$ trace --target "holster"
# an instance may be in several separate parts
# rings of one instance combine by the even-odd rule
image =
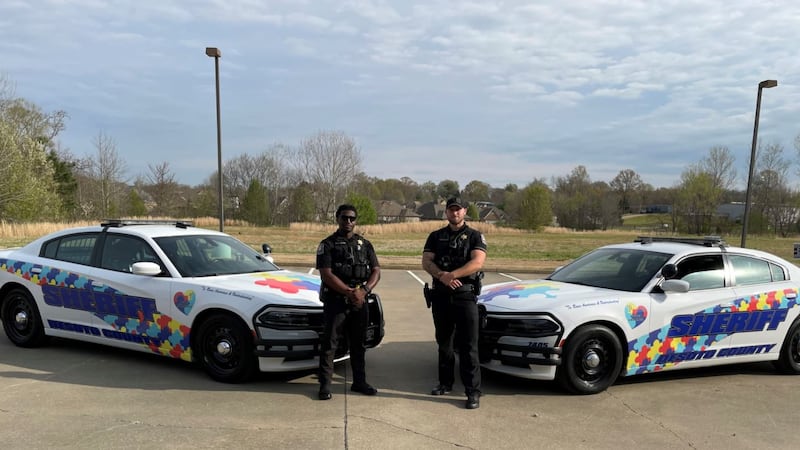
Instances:
[[[425,283],[423,289],[423,293],[427,308],[431,308],[433,296],[433,290],[429,287],[428,283]]]

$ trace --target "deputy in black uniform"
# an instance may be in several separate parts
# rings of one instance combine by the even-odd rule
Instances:
[[[461,379],[467,396],[466,409],[475,409],[479,407],[481,381],[478,348],[479,315],[476,303],[480,288],[481,272],[486,256],[487,244],[483,234],[465,224],[466,204],[457,196],[446,201],[446,214],[449,225],[430,234],[424,246],[422,261],[422,268],[433,277],[432,300],[431,304],[438,350],[438,368],[439,384],[431,391],[431,395],[442,395],[452,390],[455,364],[454,346],[458,353]]]
[[[346,339],[349,345],[353,382],[350,390],[367,395],[376,395],[378,390],[367,383],[365,369],[365,335],[368,322],[366,297],[380,280],[380,268],[376,254],[371,243],[353,231],[358,216],[355,206],[345,204],[338,207],[336,214],[338,230],[321,242],[317,248],[316,267],[319,271],[322,282],[320,290],[320,298],[324,305],[324,333],[322,338],[319,368],[319,377],[320,387],[318,396],[321,401],[331,399],[331,385],[334,366],[334,356],[341,337]]]

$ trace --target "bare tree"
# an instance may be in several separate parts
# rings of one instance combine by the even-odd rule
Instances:
[[[762,220],[766,222],[774,232],[786,233],[793,218],[792,209],[792,203],[794,196],[788,185],[787,175],[790,165],[790,161],[784,157],[784,149],[781,144],[773,143],[759,148],[756,166],[757,172],[753,182],[753,207],[760,213]]]
[[[302,141],[297,153],[296,168],[302,179],[310,184],[314,188],[315,201],[321,219],[326,220],[331,217],[337,205],[346,195],[350,181],[361,171],[361,154],[354,140],[342,132],[334,131],[322,131],[311,137]]]
[[[710,148],[707,156],[701,160],[699,167],[703,172],[707,173],[712,177],[712,181],[715,186],[723,191],[732,189],[735,183],[737,173],[734,166],[735,158],[730,150],[724,146],[715,146]]]
[[[170,216],[174,215],[179,197],[178,191],[179,189],[178,184],[175,179],[175,174],[170,170],[168,162],[163,162],[156,165],[148,164],[149,173],[146,176],[147,185],[143,188],[150,195],[155,205],[150,214],[160,216]]]
[[[118,154],[115,141],[101,131],[92,141],[96,151],[95,159],[88,160],[88,173],[91,183],[93,192],[85,192],[81,194],[89,196],[82,199],[95,204],[93,211],[103,216],[109,216],[117,213],[119,203],[126,181],[123,177],[126,169],[124,162]]]

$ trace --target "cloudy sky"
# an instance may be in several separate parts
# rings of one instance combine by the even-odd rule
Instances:
[[[726,146],[734,153],[742,187],[747,173],[758,82],[777,78],[779,86],[763,92],[758,140],[765,144],[782,143],[788,157],[795,158],[794,139],[800,132],[800,5],[795,1],[474,0],[3,0],[0,4],[0,75],[12,81],[18,94],[48,111],[63,110],[70,116],[60,143],[78,157],[94,154],[93,139],[101,132],[114,139],[131,178],[148,173],[147,165],[167,161],[181,183],[198,184],[215,172],[217,163],[214,61],[205,55],[205,46],[221,49],[220,70],[223,160],[243,153],[258,154],[276,142],[292,146],[319,131],[340,130],[355,139],[363,154],[363,171],[379,178],[409,177],[419,182],[455,179],[462,187],[475,178],[496,187],[567,175],[578,165],[586,166],[592,181],[609,181],[622,169],[633,169],[655,187],[674,185],[687,165],[698,162],[712,146]]]

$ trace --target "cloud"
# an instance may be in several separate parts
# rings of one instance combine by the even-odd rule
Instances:
[[[0,3],[0,29],[13,38],[0,41],[4,57],[2,70],[17,86],[17,93],[47,109],[64,109],[70,116],[62,143],[78,154],[91,152],[90,138],[104,127],[115,139],[131,170],[164,157],[184,183],[199,183],[215,170],[213,62],[202,53],[205,46],[219,46],[225,156],[258,151],[276,140],[291,144],[321,129],[339,129],[357,138],[368,157],[364,164],[373,176],[437,181],[449,177],[441,165],[454,153],[478,165],[463,169],[462,184],[477,178],[496,186],[567,174],[577,165],[585,165],[593,179],[609,181],[620,170],[632,168],[653,185],[672,185],[685,167],[698,161],[712,145],[728,146],[736,156],[740,173],[746,173],[757,83],[765,78],[779,79],[779,87],[763,92],[760,139],[791,143],[797,133],[799,60],[794,49],[800,37],[798,9],[790,1],[774,1],[767,5],[742,0],[659,2],[637,1],[570,2],[511,0],[496,2],[456,0],[407,1],[393,0],[213,0],[144,2],[128,0],[10,0]],[[211,152],[211,158],[192,158],[199,152]],[[198,162],[208,160],[205,174]]]

